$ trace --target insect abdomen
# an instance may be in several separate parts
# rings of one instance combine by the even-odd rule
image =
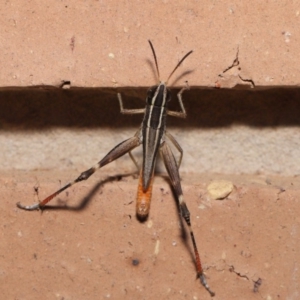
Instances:
[[[142,173],[143,175],[143,169],[140,174],[138,187],[137,196],[136,207],[136,211],[137,217],[141,220],[145,220],[147,217],[149,213],[151,200],[152,195],[153,181],[154,177],[152,172],[152,174],[148,188],[144,192],[143,185],[143,178]]]

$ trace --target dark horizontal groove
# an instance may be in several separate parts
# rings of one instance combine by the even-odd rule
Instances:
[[[145,106],[146,88],[123,88],[119,89],[105,88],[79,88],[63,89],[43,86],[32,88],[0,88],[0,130],[40,130],[59,127],[84,128],[94,128],[105,127],[118,128],[136,126],[142,121],[143,115],[121,115],[117,98],[117,92],[121,92],[126,108],[141,108]],[[300,126],[300,88],[292,88],[275,87],[277,88],[233,89],[218,89],[192,88],[183,94],[184,102],[188,116],[186,120],[169,117],[167,126],[177,126],[189,128],[213,128],[230,126],[234,124],[239,124],[254,127]],[[170,109],[179,110],[176,94],[180,89],[172,89],[173,98],[170,104]]]

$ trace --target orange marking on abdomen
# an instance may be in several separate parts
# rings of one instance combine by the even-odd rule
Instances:
[[[143,219],[147,218],[148,215],[150,210],[150,206],[152,194],[153,182],[154,177],[152,173],[152,175],[148,189],[145,192],[143,189],[143,181],[142,170],[139,177],[138,191],[137,192],[136,212],[138,218]]]

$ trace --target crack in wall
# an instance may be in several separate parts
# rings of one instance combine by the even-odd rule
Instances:
[[[204,269],[208,270],[212,268],[219,272],[223,272],[227,270],[231,273],[233,273],[237,275],[238,277],[246,279],[248,281],[253,283],[253,292],[255,293],[259,293],[259,289],[262,284],[262,280],[261,278],[256,276],[253,278],[254,276],[247,276],[247,275],[237,271],[236,270],[234,265],[226,264],[226,262],[224,261],[222,261],[220,266],[219,264],[208,266]]]
[[[236,54],[236,56],[233,61],[231,65],[224,69],[218,76],[218,77],[222,78],[223,83],[221,83],[218,79],[215,83],[215,87],[219,88],[224,87],[229,87],[229,88],[238,86],[239,85],[246,86],[250,85],[252,89],[253,88],[255,87],[255,83],[253,79],[249,77],[242,74],[242,70],[239,58],[239,46],[238,46]],[[232,72],[231,73],[228,71],[232,70]],[[233,70],[236,69],[236,71]],[[243,83],[238,83],[241,82]]]
[[[235,271],[235,269],[233,265],[230,265],[229,267],[229,271],[234,273],[240,277],[243,278],[247,278],[245,279],[250,280],[248,276],[240,273],[240,272]]]
[[[234,60],[233,59],[233,63],[222,72],[223,74],[225,73],[234,67],[238,66],[240,64],[239,59],[239,47],[238,45],[236,56]],[[218,75],[221,76],[221,75],[222,74]]]
[[[255,86],[255,84],[253,80],[251,79],[242,78],[242,77],[240,74],[238,75],[239,77],[243,82],[247,82],[251,83],[252,88],[256,87]]]
[[[256,280],[250,278],[246,275],[236,271],[234,266],[233,265],[229,265],[229,271],[234,273],[238,276],[242,278],[244,278],[248,280],[248,281],[252,281],[253,283],[253,292],[255,293],[259,292],[259,289],[262,284],[262,279],[260,277]]]

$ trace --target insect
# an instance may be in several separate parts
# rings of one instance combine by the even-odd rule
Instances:
[[[183,151],[180,145],[172,135],[166,131],[166,119],[167,115],[176,117],[185,118],[186,114],[182,99],[182,94],[189,86],[182,88],[177,95],[181,111],[170,111],[167,107],[168,103],[171,99],[171,93],[167,86],[168,81],[177,69],[182,63],[193,51],[189,51],[178,63],[169,76],[166,82],[160,81],[160,77],[156,54],[153,46],[150,40],[149,41],[155,63],[158,79],[158,84],[150,88],[147,93],[146,103],[146,107],[142,109],[124,109],[121,94],[118,92],[118,97],[121,114],[145,114],[140,128],[134,136],[120,143],[116,146],[101,160],[95,165],[89,169],[81,173],[74,181],[70,182],[57,191],[47,197],[43,201],[28,206],[17,203],[18,208],[26,210],[34,210],[43,209],[47,203],[59,194],[73,185],[81,181],[86,180],[98,169],[99,169],[120,157],[128,153],[133,161],[138,166],[131,152],[135,148],[141,144],[143,145],[143,159],[140,171],[136,207],[137,218],[142,221],[146,219],[149,213],[151,199],[156,158],[159,150],[162,157],[179,204],[181,214],[188,226],[194,250],[197,274],[200,279],[201,283],[212,297],[215,293],[211,291],[206,281],[191,224],[190,217],[190,213],[184,200],[178,168],[179,169],[183,155]],[[169,145],[170,141],[180,153],[178,163]]]

